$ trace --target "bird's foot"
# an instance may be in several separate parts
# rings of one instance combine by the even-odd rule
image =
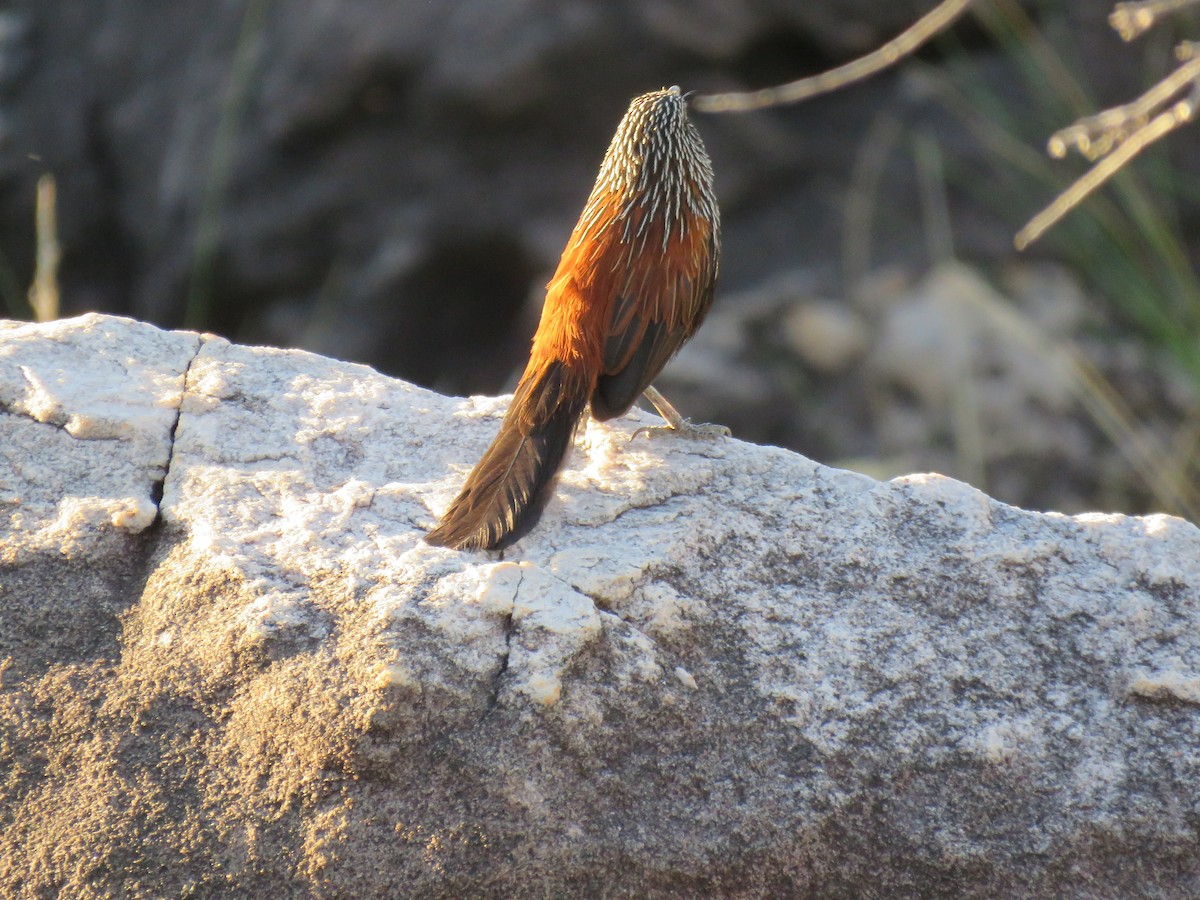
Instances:
[[[701,423],[695,424],[686,419],[681,419],[678,423],[658,426],[643,426],[634,431],[629,440],[633,440],[643,433],[647,434],[648,438],[652,438],[655,433],[669,433],[691,439],[712,439],[731,436],[731,431],[728,427],[717,424]]]
[[[669,424],[662,426],[644,426],[637,429],[630,438],[630,442],[644,431],[649,435],[657,432],[669,432],[692,439],[712,439],[731,435],[730,429],[722,425],[708,424],[694,424],[680,415],[664,396],[651,385],[645,389],[644,395]]]

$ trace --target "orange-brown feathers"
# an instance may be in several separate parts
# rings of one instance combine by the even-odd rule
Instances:
[[[712,168],[697,132],[687,119],[685,99],[675,87],[635,97],[613,138],[588,201],[551,280],[528,363],[499,433],[438,525],[425,539],[431,543],[463,549],[504,548],[529,531],[541,514],[581,416],[590,403],[592,415],[602,421],[625,413],[704,319],[712,300],[719,258],[719,217],[712,189]]]

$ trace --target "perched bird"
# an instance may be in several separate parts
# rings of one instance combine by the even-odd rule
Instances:
[[[676,86],[635,97],[617,128],[585,207],[549,285],[528,362],[498,434],[439,523],[425,538],[428,543],[459,549],[503,549],[533,528],[552,492],[558,471],[586,408],[599,422],[623,415],[644,392],[677,432],[727,435],[723,427],[690,425],[651,387],[651,381],[699,327],[712,303],[719,258],[719,214],[713,191],[712,166],[699,134],[688,119],[686,98]]]

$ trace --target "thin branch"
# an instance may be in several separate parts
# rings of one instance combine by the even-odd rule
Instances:
[[[1107,154],[1117,145],[1147,124],[1151,117],[1190,84],[1194,84],[1200,76],[1200,44],[1185,41],[1176,51],[1177,58],[1183,62],[1181,66],[1136,100],[1085,118],[1057,132],[1050,139],[1047,150],[1054,158],[1063,158],[1071,147],[1092,162]]]
[[[794,103],[836,90],[881,71],[913,52],[934,35],[945,29],[971,5],[972,0],[945,0],[898,36],[871,53],[823,73],[786,84],[751,92],[696,95],[690,103],[697,111],[709,113],[743,112]]]

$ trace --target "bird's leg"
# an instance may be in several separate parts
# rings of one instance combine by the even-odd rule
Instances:
[[[667,426],[644,426],[637,429],[630,438],[631,441],[644,431],[648,436],[656,432],[669,431],[690,438],[712,438],[728,436],[732,433],[728,427],[715,424],[694,424],[682,416],[657,389],[650,385],[645,390],[643,395],[667,422]]]

